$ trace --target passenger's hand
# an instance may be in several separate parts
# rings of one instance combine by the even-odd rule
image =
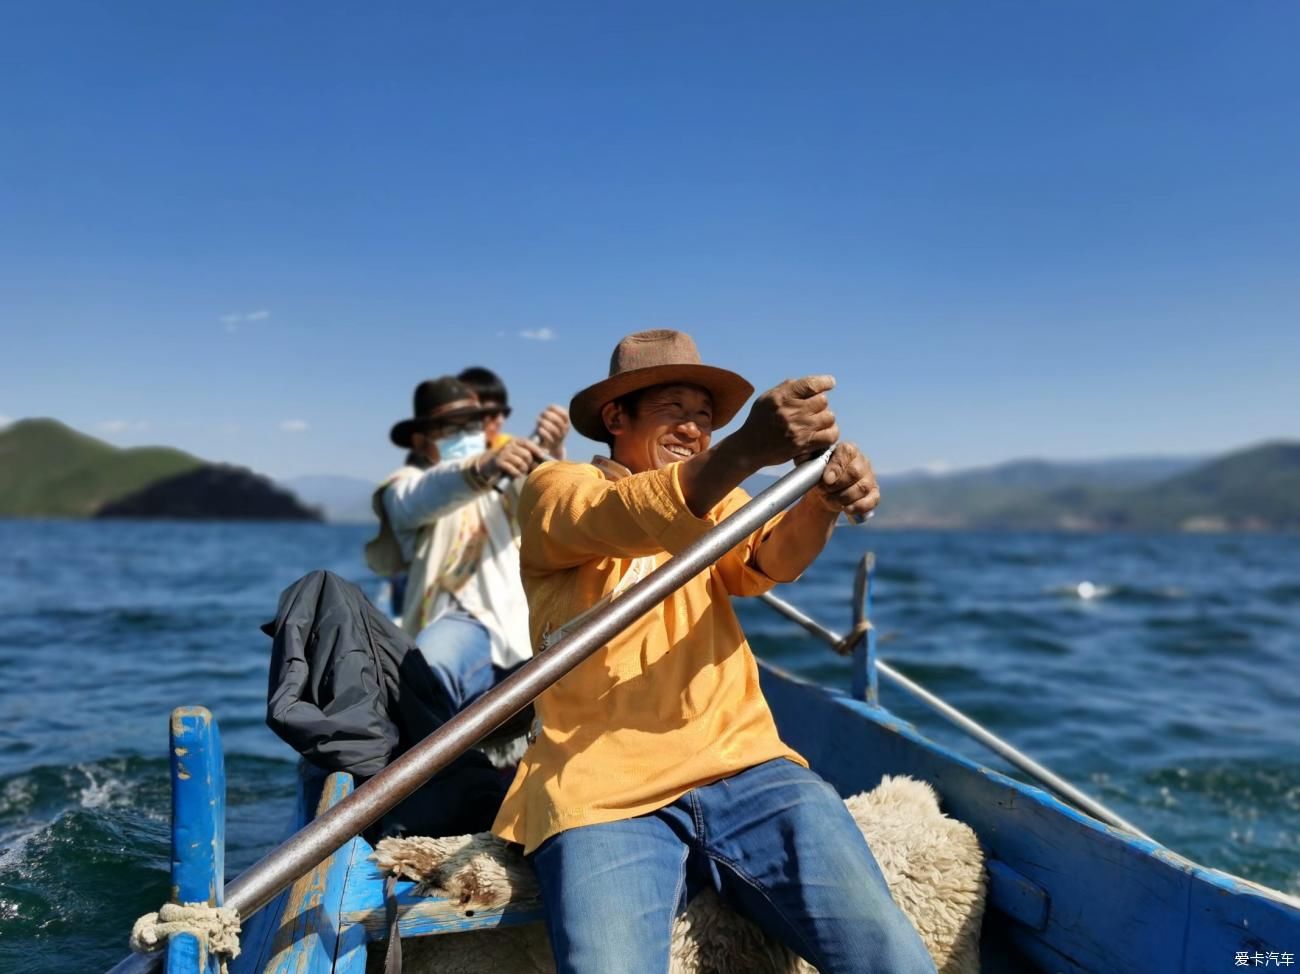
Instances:
[[[753,463],[755,469],[817,454],[834,445],[839,437],[838,426],[825,394],[834,387],[835,379],[828,375],[816,375],[786,381],[759,396],[752,407],[744,425],[734,434],[744,455]]]
[[[836,446],[817,486],[808,496],[817,498],[829,511],[845,513],[852,516],[866,516],[879,504],[881,494],[869,459],[853,443],[841,443]]]
[[[530,440],[516,438],[495,449],[480,455],[475,462],[475,468],[481,478],[493,484],[503,476],[512,478],[524,476],[537,466],[546,457],[540,446]]]
[[[570,428],[570,420],[567,410],[557,405],[550,405],[539,415],[536,426],[536,436],[545,452],[558,459],[564,459],[564,440]]]

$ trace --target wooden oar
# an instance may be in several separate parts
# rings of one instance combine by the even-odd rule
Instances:
[[[583,622],[567,636],[524,665],[337,804],[301,829],[236,878],[225,890],[225,905],[247,918],[413,792],[523,708],[572,669],[818,483],[830,456],[831,450],[798,466],[694,543]],[[113,968],[109,974],[155,970],[162,954],[131,954]]]

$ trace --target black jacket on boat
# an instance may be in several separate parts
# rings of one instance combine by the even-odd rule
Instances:
[[[288,587],[280,597],[276,618],[261,628],[273,639],[268,692],[267,721],[272,730],[319,770],[349,772],[361,780],[373,775],[452,716],[450,707],[416,644],[373,606],[357,586],[328,571],[313,571]],[[437,835],[483,831],[489,827],[506,789],[508,781],[479,751],[471,751],[448,767],[386,817],[384,830]]]

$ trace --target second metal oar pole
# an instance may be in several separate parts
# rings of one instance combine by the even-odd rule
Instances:
[[[423,785],[427,780],[532,702],[535,698],[632,623],[817,484],[831,453],[827,453],[798,466],[664,565],[579,625],[573,632],[519,669],[336,805],[319,816],[240,875],[225,890],[225,904],[246,918],[274,898],[278,893],[331,855],[335,850]],[[113,973],[146,970],[160,959],[156,955],[134,955],[113,969]]]
[[[877,661],[876,667],[883,676],[936,712],[967,734],[1062,798],[1101,821],[1128,831],[1141,838],[1155,841],[1139,828],[1053,772],[945,701],[882,661]],[[786,601],[768,592],[758,596],[761,600],[808,631],[835,646],[842,644],[843,637],[824,626]]]

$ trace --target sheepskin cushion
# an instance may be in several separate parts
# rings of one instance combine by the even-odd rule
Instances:
[[[942,814],[931,786],[905,777],[885,777],[876,789],[847,799],[846,804],[874,853],[896,902],[917,929],[941,974],[977,974],[979,967],[978,935],[984,906],[985,883],[982,852],[971,828]],[[468,909],[485,909],[539,896],[531,868],[518,853],[488,833],[478,835],[443,838],[409,837],[381,841],[373,857],[382,869],[419,882],[421,892],[458,901]],[[671,974],[805,974],[814,970],[745,918],[724,907],[715,894],[708,892],[693,899],[673,930]],[[403,943],[405,970],[452,974],[554,974],[545,928],[540,923],[408,940]]]

